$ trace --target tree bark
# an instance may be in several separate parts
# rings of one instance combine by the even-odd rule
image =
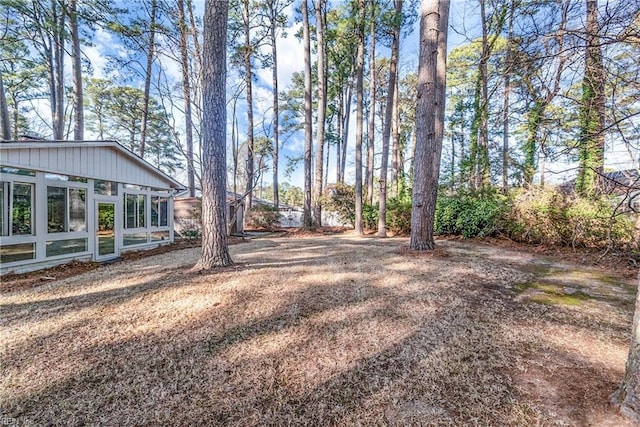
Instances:
[[[611,399],[612,403],[621,411],[621,413],[634,422],[640,424],[640,273],[638,279],[638,288],[633,323],[632,335],[625,373],[623,380],[616,391],[612,394]]]
[[[367,163],[365,171],[366,187],[366,200],[369,205],[373,205],[374,179],[375,157],[375,117],[376,95],[376,40],[376,18],[375,1],[372,7],[372,14],[370,28],[370,68],[369,97],[370,101],[367,140]]]
[[[81,60],[80,39],[77,18],[78,18],[77,5],[77,0],[71,0],[69,4],[69,9],[68,13],[70,25],[70,31],[72,46],[72,55],[73,95],[74,119],[74,140],[79,141],[84,140],[84,111],[83,88]]]
[[[155,53],[155,36],[156,28],[157,0],[151,0],[149,44],[146,59],[144,94],[142,114],[142,119],[140,131],[140,143],[138,149],[138,155],[143,158],[144,158],[146,147],[146,140],[149,116],[149,107],[150,89],[152,74],[152,70]]]
[[[251,60],[252,56],[252,49],[250,37],[250,27],[249,0],[243,0],[243,6],[244,44],[244,57],[245,79],[247,110],[247,140],[246,179],[246,205],[247,209],[251,209],[253,205],[253,190],[256,184],[254,168],[254,150],[255,146],[254,135],[253,95],[253,76]]]
[[[502,190],[503,194],[507,194],[508,190],[508,173],[510,160],[509,151],[509,115],[510,103],[511,81],[511,76],[513,67],[512,60],[513,28],[514,8],[515,8],[514,1],[510,0],[507,43],[505,58],[504,90],[503,111],[503,139],[502,162]]]
[[[52,83],[52,120],[53,136],[55,140],[64,140],[64,124],[65,120],[64,113],[64,58],[65,52],[64,43],[64,14],[57,0],[52,0],[52,16],[54,24],[53,33],[51,70],[50,75]]]
[[[362,153],[363,125],[363,90],[364,56],[364,35],[365,5],[364,0],[358,0],[358,11],[360,15],[358,18],[358,43],[356,61],[356,123],[355,146],[355,218],[354,223],[355,232],[359,235],[363,235],[363,229],[362,210],[363,212]]]
[[[192,120],[191,97],[190,71],[188,59],[188,45],[187,40],[188,36],[184,8],[184,0],[177,0],[178,16],[178,22],[180,37],[181,63],[182,71],[182,86],[184,101],[185,130],[188,189],[189,197],[195,197],[195,176],[193,146],[193,125]]]
[[[315,13],[316,17],[317,57],[317,74],[318,86],[317,90],[318,98],[317,134],[316,143],[316,162],[315,181],[314,202],[313,209],[314,225],[322,226],[322,221],[321,217],[322,213],[321,198],[323,190],[323,177],[325,134],[325,122],[327,103],[327,91],[326,68],[324,38],[325,0],[317,0]]]
[[[444,114],[446,82],[446,50],[449,0],[422,0],[421,12],[417,107],[416,112],[416,124],[417,140],[414,161],[414,178],[410,248],[417,250],[433,250],[435,246],[433,234],[444,123]]]
[[[308,8],[307,0],[302,0],[303,30],[305,83],[304,102],[305,115],[304,126],[305,139],[304,150],[304,201],[303,224],[306,227],[312,227],[313,225],[311,200],[312,202],[312,193],[311,195],[312,183],[311,175],[312,169],[312,108],[311,93],[312,89],[311,74],[310,43]]]
[[[600,44],[598,16],[598,0],[587,0],[586,42],[585,71],[583,82],[583,91],[581,111],[581,129],[579,170],[576,184],[578,192],[584,196],[592,196],[600,194],[600,183],[604,165],[605,136],[604,132],[605,124],[605,95],[604,91],[605,79],[602,52]]]
[[[382,138],[382,153],[379,184],[379,209],[378,228],[377,237],[386,237],[386,216],[387,184],[388,166],[391,131],[397,75],[397,67],[399,48],[399,37],[401,21],[402,5],[402,0],[394,0],[395,11],[390,64],[389,68],[388,85],[384,126]]]
[[[203,165],[202,188],[202,255],[194,269],[199,270],[227,266],[233,263],[228,250],[227,240],[226,211],[226,66],[226,46],[228,7],[228,1],[218,0],[207,0],[205,4],[204,23],[203,67]]]
[[[273,108],[273,165],[272,169],[273,175],[273,193],[274,207],[279,208],[279,104],[278,83],[277,46],[276,39],[277,11],[273,1],[269,1],[270,25],[269,33],[272,52],[272,86]]]
[[[11,132],[9,114],[8,106],[1,73],[0,74],[0,139],[5,140],[11,140]]]

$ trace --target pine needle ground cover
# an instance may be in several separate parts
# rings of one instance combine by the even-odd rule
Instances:
[[[428,254],[409,251],[407,238],[381,239],[335,235],[268,238],[230,247],[236,266],[203,274],[188,272],[198,258],[199,248],[185,249],[100,267],[82,274],[27,287],[3,287],[0,302],[0,409],[4,418],[21,425],[220,425],[243,426],[286,425],[626,425],[608,404],[608,397],[622,377],[627,353],[636,281],[576,264],[562,264],[530,253],[471,242],[439,241],[437,251]]]

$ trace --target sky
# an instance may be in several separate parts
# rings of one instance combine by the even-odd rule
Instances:
[[[480,34],[478,19],[477,2],[468,0],[452,0],[450,14],[449,51]],[[294,72],[303,72],[303,53],[302,42],[294,36],[302,24],[294,24],[286,32],[286,37],[281,37],[278,41],[278,77],[280,90],[286,90]],[[107,55],[125,55],[126,51],[114,35],[97,27],[92,45],[83,46],[83,51],[93,70],[93,77],[106,77]],[[269,117],[272,109],[271,86],[271,69],[257,69],[256,73],[256,83],[254,87],[254,114],[258,120],[262,115]],[[419,20],[416,20],[413,32],[401,42],[401,72],[412,71],[417,68]],[[301,133],[288,139],[281,150],[280,171],[284,171],[288,157],[299,157],[304,148],[303,135]],[[618,155],[607,157],[608,166],[619,168],[634,167],[628,154],[619,147],[613,147]],[[546,165],[550,177],[560,180],[567,179],[567,174],[560,173],[576,166],[568,163],[550,163]],[[181,72],[179,64],[165,59],[162,63],[167,74],[177,82],[181,82]],[[303,186],[303,172],[301,162],[296,171],[289,177],[284,176],[284,172],[280,172],[280,182],[287,181],[294,185]],[[353,180],[354,171],[352,158],[348,158],[346,175],[349,182]],[[349,143],[350,147],[354,146],[355,116],[351,120]],[[202,16],[204,8],[204,1],[195,0],[196,15]],[[328,175],[330,180],[336,176],[333,153]],[[271,182],[271,170],[265,174],[265,185]],[[378,56],[388,56],[388,50],[378,49]],[[186,173],[178,175],[179,181],[186,182]],[[294,13],[292,5],[288,11],[292,23]],[[48,106],[43,106],[42,113],[45,118],[48,113]],[[182,122],[179,112],[174,113],[178,124]],[[247,115],[239,113],[241,121]],[[68,60],[66,66],[71,67]],[[355,115],[354,107],[351,113]],[[233,76],[232,69],[229,76]],[[462,34],[470,34],[470,37]]]

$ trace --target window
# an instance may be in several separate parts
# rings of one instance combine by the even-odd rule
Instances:
[[[77,188],[53,187],[48,185],[47,190],[47,200],[48,222],[47,230],[49,233],[70,232],[79,232],[86,231],[86,190]]]
[[[35,243],[23,243],[25,244],[3,245],[0,248],[0,263],[8,263],[27,260],[34,259],[35,257]]]
[[[94,182],[94,193],[101,195],[108,195],[113,196],[117,195],[117,183],[112,181],[96,180]]]
[[[28,235],[33,234],[32,218],[33,202],[33,184],[26,183],[0,182],[0,230],[2,236],[21,235]]]
[[[72,239],[53,241],[46,241],[46,256],[49,257],[69,254],[81,252],[86,252],[88,249],[88,239],[84,238],[78,239]]]
[[[124,198],[125,204],[125,228],[141,228],[145,227],[145,201],[146,197],[145,195],[129,194],[125,194]]]
[[[11,235],[25,235],[32,234],[33,187],[33,184],[19,183],[13,183],[12,211],[11,220],[12,218]]]
[[[168,199],[165,197],[155,196],[151,196],[151,227],[166,227],[168,224],[167,214],[168,210]]]

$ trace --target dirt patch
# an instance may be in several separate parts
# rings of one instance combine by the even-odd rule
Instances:
[[[614,271],[496,244],[452,240],[438,240],[437,250],[428,254],[409,251],[407,238],[361,238],[347,233],[321,236],[313,234],[274,238],[266,237],[230,247],[236,266],[189,275],[200,249],[192,247],[101,266],[74,276],[35,282],[34,286],[2,289],[0,309],[0,336],[4,346],[0,359],[5,374],[0,380],[0,406],[3,416],[25,424],[111,424],[115,419],[119,425],[393,425],[630,425],[609,406],[608,397],[622,377],[630,337],[634,281]],[[530,297],[531,290],[559,298],[542,302]],[[567,295],[589,295],[570,305]]]

